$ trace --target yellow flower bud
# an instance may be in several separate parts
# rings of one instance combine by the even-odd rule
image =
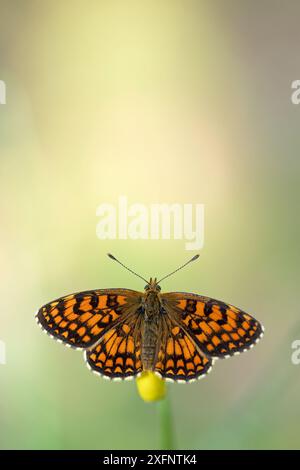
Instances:
[[[166,384],[164,380],[157,376],[154,372],[150,371],[144,371],[136,380],[138,391],[141,397],[144,401],[149,402],[161,400],[165,397],[166,393]]]

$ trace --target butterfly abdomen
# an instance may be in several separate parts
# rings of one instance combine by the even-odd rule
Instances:
[[[157,356],[159,337],[159,326],[160,304],[159,300],[156,293],[152,292],[146,297],[144,306],[145,310],[142,332],[142,337],[141,358],[144,370],[152,370],[155,364]]]
[[[144,370],[153,370],[155,363],[157,354],[158,336],[158,326],[156,321],[152,320],[145,320],[143,329],[142,334],[142,339],[141,358]]]

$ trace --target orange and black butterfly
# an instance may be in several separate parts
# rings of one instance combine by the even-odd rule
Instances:
[[[244,351],[254,346],[263,334],[263,326],[255,319],[238,308],[224,302],[200,295],[180,292],[162,293],[159,284],[164,279],[196,259],[199,255],[194,256],[190,261],[159,281],[151,278],[149,282],[125,266],[113,256],[108,256],[136,275],[146,281],[145,292],[140,292],[128,289],[117,288],[92,290],[64,296],[41,307],[36,316],[37,321],[46,332],[55,339],[71,347],[84,350],[85,359],[89,368],[107,378],[114,379],[128,379],[139,375],[142,371],[151,370],[167,380],[182,382],[190,382],[203,377],[209,372],[216,358],[226,358]]]

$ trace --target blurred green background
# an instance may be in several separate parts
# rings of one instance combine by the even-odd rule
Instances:
[[[211,375],[196,384],[169,386],[177,448],[192,449],[300,448],[300,368],[291,363],[291,341],[300,338],[299,301],[299,107],[291,103],[291,81],[299,79],[300,3],[296,1],[189,1],[0,0],[0,77],[7,85],[7,105],[0,105],[1,207],[1,282],[0,339],[6,343],[7,365],[0,365],[0,448],[46,449],[148,449],[159,448],[159,423],[156,404],[145,404],[137,394],[135,383],[110,383],[90,373],[80,353],[68,349],[42,334],[34,320],[34,313],[43,304],[62,295],[91,288],[124,287],[142,290],[145,285],[105,257],[108,250],[146,277],[166,274],[195,253],[185,251],[183,241],[100,241],[96,236],[96,207],[103,202],[116,203],[120,194],[126,195],[130,203],[205,203],[205,244],[199,261],[164,282],[163,289],[196,292],[227,301],[255,315],[266,327],[265,337],[254,350],[226,361],[217,362]]]

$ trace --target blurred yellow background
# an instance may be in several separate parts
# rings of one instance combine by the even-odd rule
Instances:
[[[123,287],[142,290],[145,285],[105,257],[108,250],[144,276],[163,276],[191,256],[181,240],[100,241],[96,236],[96,209],[101,202],[117,203],[119,195],[126,195],[130,203],[205,203],[205,242],[199,261],[165,282],[162,289],[196,292],[229,302],[250,312],[265,325],[266,335],[253,351],[216,364],[211,375],[197,384],[169,385],[177,448],[300,448],[299,400],[300,368],[291,363],[291,342],[300,337],[299,304],[299,108],[291,103],[291,82],[299,78],[299,2],[256,1],[166,1],[0,0],[0,79],[6,82],[8,103],[0,106],[1,210],[1,284],[0,339],[6,343],[7,365],[0,365],[0,448],[116,449],[159,448],[157,405],[144,403],[137,394],[135,383],[110,383],[90,373],[80,353],[66,349],[41,333],[34,320],[34,312],[43,304],[62,295],[92,288]]]

